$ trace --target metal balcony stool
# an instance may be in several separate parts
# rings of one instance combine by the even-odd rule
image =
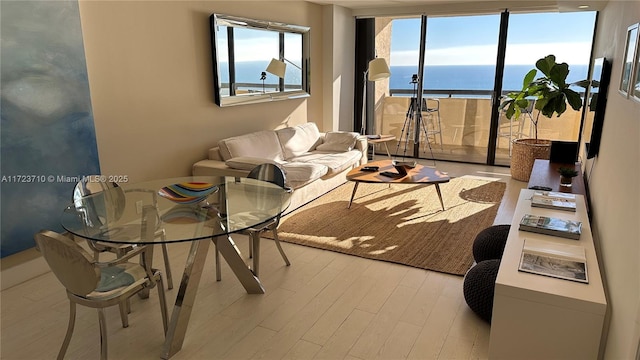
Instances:
[[[535,100],[529,100],[529,106],[521,113],[520,117],[516,119],[513,116],[511,119],[507,119],[505,115],[505,111],[500,112],[500,116],[498,134],[498,138],[503,137],[508,138],[509,154],[510,157],[512,153],[512,140],[519,139],[525,137],[531,137],[533,130],[533,113],[535,102]],[[524,133],[524,128],[527,117],[529,120],[529,129],[528,133]],[[514,121],[518,122],[516,131],[514,131]]]
[[[427,142],[429,137],[433,136],[435,142],[435,135],[439,135],[441,151],[443,149],[442,130],[440,114],[439,110],[440,106],[440,100],[436,98],[428,98],[423,100],[422,108],[423,116],[422,115],[423,121],[422,125],[427,138]]]

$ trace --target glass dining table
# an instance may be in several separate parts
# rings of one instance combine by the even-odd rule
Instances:
[[[259,279],[245,262],[231,235],[270,221],[280,215],[289,206],[291,192],[272,183],[248,178],[224,177],[207,177],[197,176],[155,180],[132,184],[124,183],[111,186],[96,194],[75,199],[62,213],[61,223],[65,230],[80,237],[95,241],[136,245],[183,242],[192,242],[161,354],[162,359],[168,359],[178,352],[182,347],[209,247],[212,241],[223,257],[247,292],[251,294],[261,294],[265,291]],[[254,252],[259,250],[259,239],[255,239]],[[152,253],[145,261],[152,261]],[[157,236],[160,229],[163,236]]]

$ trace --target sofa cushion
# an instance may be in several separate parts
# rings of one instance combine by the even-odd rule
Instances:
[[[361,158],[362,154],[359,150],[352,150],[351,151],[338,153],[331,152],[315,151],[300,155],[290,160],[294,162],[312,163],[326,166],[328,170],[327,174],[332,175],[340,172],[358,163]]]
[[[288,160],[304,153],[314,150],[317,144],[320,143],[320,133],[315,123],[306,123],[297,126],[280,129],[275,132],[280,142],[282,152],[284,159]]]
[[[279,161],[283,160],[282,150],[277,136],[274,131],[265,130],[226,139],[219,141],[220,153],[224,161],[238,157],[258,157],[263,159]]]
[[[301,187],[318,179],[327,174],[328,170],[327,166],[315,163],[293,162],[283,163],[282,167],[286,174],[287,184],[294,189]]]
[[[280,161],[254,157],[235,157],[225,161],[226,165],[234,169],[247,170],[251,170],[255,168],[255,167],[264,163],[270,163],[279,165],[283,162]]]
[[[352,132],[327,132],[324,138],[324,142],[316,147],[316,150],[326,151],[341,152],[351,151],[354,147],[358,137],[358,133]]]

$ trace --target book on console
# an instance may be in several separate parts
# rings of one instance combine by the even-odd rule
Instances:
[[[553,197],[554,198],[565,199],[571,201],[576,201],[576,194],[571,193],[567,193],[550,191],[535,191],[534,190],[533,195]]]
[[[519,266],[519,271],[527,272],[531,273],[584,283],[588,283],[588,276],[585,252],[584,247],[577,245],[570,245],[547,241],[534,239],[525,239],[520,261]]]
[[[555,192],[534,192],[531,199],[531,206],[536,207],[555,209],[576,212],[576,199],[575,194],[570,194]]]
[[[525,214],[520,222],[519,228],[520,230],[549,235],[557,236],[576,240],[580,238],[582,228],[582,224],[580,221],[563,219],[529,214]]]

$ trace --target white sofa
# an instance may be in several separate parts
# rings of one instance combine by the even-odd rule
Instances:
[[[334,132],[320,133],[315,123],[306,123],[301,125],[275,130],[266,130],[220,140],[217,146],[209,150],[207,159],[196,162],[193,166],[193,176],[223,176],[246,177],[251,169],[262,163],[276,163],[285,171],[288,186],[294,189],[290,205],[286,212],[289,212],[320,196],[346,182],[346,173],[353,168],[367,162],[367,139],[354,132]]]

